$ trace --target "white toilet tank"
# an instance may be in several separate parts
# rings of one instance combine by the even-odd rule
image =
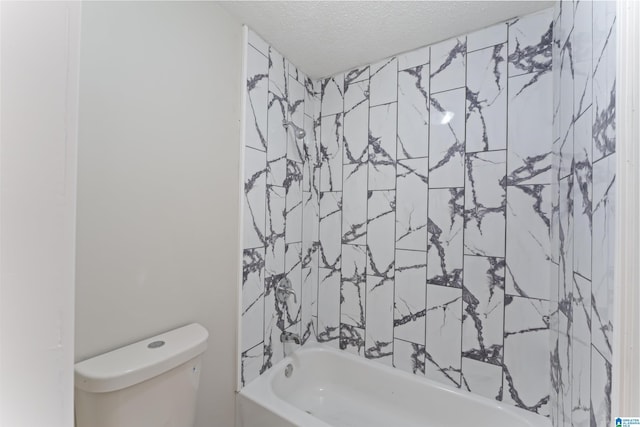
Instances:
[[[202,353],[206,350],[208,333],[201,325],[194,323],[80,362],[75,365],[75,407],[77,427],[192,427],[194,422],[196,399],[200,374]]]

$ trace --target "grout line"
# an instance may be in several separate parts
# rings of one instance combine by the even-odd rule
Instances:
[[[468,195],[467,192],[467,162],[470,161],[466,152],[467,128],[467,105],[466,92],[468,89],[468,59],[466,50],[467,42],[467,38],[465,35],[464,40],[465,51],[463,56],[465,77],[464,94],[464,99],[463,103],[464,107],[464,143],[464,150],[462,154],[463,158],[463,176],[464,180],[463,195],[463,213],[462,217],[463,223],[461,256],[462,254],[462,274],[460,298],[461,319],[460,324],[460,348],[459,346],[460,361],[459,370],[460,368],[459,388],[462,388],[464,376],[462,369],[462,358],[464,343],[464,321],[463,316],[465,306],[464,302],[465,284],[465,256],[467,220],[466,204]]]
[[[266,153],[266,150],[262,150],[245,144],[245,148],[249,149],[263,153],[267,154]]]
[[[267,282],[266,284],[267,274],[266,261],[268,248],[266,242],[263,244],[264,250],[264,257],[265,265],[263,269],[262,285],[263,289],[263,302],[262,321],[263,343],[263,358],[261,370],[264,369],[265,363],[265,354],[264,350],[266,341],[266,325],[265,321],[267,298],[266,294],[267,288]],[[266,121],[265,137],[267,144],[265,151],[265,169],[266,171],[268,166],[269,130],[269,122],[268,118],[269,112],[269,101],[270,85],[271,79],[269,78],[270,72],[269,64],[272,63],[267,55],[267,96],[265,108],[267,120]],[[267,207],[266,203],[268,190],[267,184],[269,180],[267,171],[265,174],[265,195],[264,218],[264,229],[265,237],[267,232],[266,225]],[[286,199],[285,201],[285,207],[286,205]]]
[[[341,180],[340,203],[340,234],[339,238],[340,250],[340,264],[339,287],[338,314],[338,348],[342,350],[342,324],[343,280],[344,256],[342,240],[343,240],[344,204],[344,161],[340,162],[341,173],[340,182]],[[339,155],[341,159],[344,159],[345,143],[344,135],[346,120],[344,104],[346,95],[346,87],[345,80],[346,74],[342,74],[342,131],[340,136],[342,141],[338,141],[341,147]]]
[[[399,80],[398,76],[399,72],[398,68],[399,68],[398,62],[396,59],[395,62],[396,67],[395,74],[396,104],[395,127],[394,138],[395,148],[394,171],[394,207],[393,252],[393,263],[394,267],[393,282],[393,289],[391,313],[392,335],[391,347],[392,357],[391,356],[392,366],[395,366],[395,328],[394,324],[395,318],[395,307],[397,271],[397,226],[398,188],[398,181],[397,174],[398,170],[397,166],[398,158],[398,139],[399,89]]]
[[[593,201],[594,197],[593,184],[593,170],[595,163],[594,159],[593,140],[593,127],[595,112],[594,114],[595,108],[593,106],[594,102],[593,83],[594,79],[593,70],[593,58],[594,38],[593,36],[595,32],[593,26],[593,2],[590,3],[591,11],[591,67],[589,71],[588,81],[591,83],[591,104],[590,109],[591,119],[590,128],[592,129],[591,136],[591,154],[590,159],[592,163],[591,166],[592,179],[591,184],[591,197],[592,209],[590,213],[591,220],[591,224],[593,224]],[[593,326],[593,305],[592,301],[593,289],[593,284],[590,279],[589,310],[589,318],[590,322],[589,333],[589,399],[590,414],[594,412],[591,403],[593,381],[592,377],[593,367],[593,352],[591,348],[593,345],[593,334],[592,330]],[[594,250],[593,239],[593,227],[591,230],[591,245],[590,274],[593,279],[593,254]]]
[[[430,92],[430,95],[438,95],[449,92],[456,91],[454,90],[466,89],[466,54],[465,57],[465,85],[458,87],[451,88],[449,89],[443,90],[436,92]]]
[[[426,354],[428,354],[427,345],[429,344],[427,339],[429,322],[428,323],[429,295],[429,235],[428,226],[430,219],[430,209],[431,180],[430,166],[431,162],[431,133],[432,129],[431,104],[432,93],[431,92],[431,76],[432,50],[430,46],[428,54],[429,56],[429,63],[427,67],[428,96],[427,103],[428,124],[427,135],[427,153],[428,157],[427,168],[428,179],[427,198],[427,244],[426,263],[425,286],[425,316],[424,323],[425,331],[424,335],[425,357],[424,363],[425,367],[424,371],[424,375],[426,378],[428,372]]]
[[[508,40],[504,40],[506,41],[495,43],[469,51],[467,51],[467,55],[471,54],[472,53],[476,53],[481,51],[495,48],[496,46],[503,45],[507,45],[508,41]],[[507,27],[509,27],[508,24]],[[508,51],[507,54],[508,56]]]
[[[502,152],[506,152],[506,148],[501,148],[497,149],[484,150],[472,151],[466,151],[466,154],[482,154],[487,153]],[[506,159],[505,161],[505,168],[506,166]]]
[[[321,215],[321,203],[322,193],[321,189],[322,175],[322,167],[319,167],[318,174],[317,190],[318,198],[318,219],[317,223],[318,231],[318,246],[316,255],[317,259],[316,286],[316,341],[320,333],[320,297],[320,252],[322,249],[320,221]],[[317,127],[318,129],[318,134],[315,141],[317,151],[320,154],[322,145],[322,118],[321,114],[322,110],[322,90],[318,102],[314,106],[314,135],[316,126],[315,119],[315,106],[319,108],[318,115],[317,113],[318,121]],[[322,155],[319,159],[319,164],[322,165]],[[317,80],[321,87],[322,85],[322,80]]]
[[[264,53],[258,48],[252,44],[248,42],[247,44],[253,48],[254,48],[254,50],[267,59],[269,59],[267,54]]]
[[[367,319],[368,305],[368,281],[369,245],[369,199],[368,195],[369,187],[369,174],[371,158],[371,151],[369,141],[370,130],[371,102],[371,70],[369,67],[369,76],[367,80],[367,93],[368,93],[366,101],[367,107],[367,150],[366,185],[366,211],[365,222],[366,226],[365,235],[365,260],[364,283],[364,291],[362,295],[364,296],[364,304],[363,302],[365,319],[364,326],[364,337],[363,352],[362,356],[366,358],[367,346],[367,339],[368,323]]]
[[[500,400],[504,401],[504,379],[505,357],[506,349],[505,340],[506,318],[507,274],[508,270],[508,240],[509,234],[507,208],[509,204],[509,189],[507,185],[505,188],[505,205],[504,218],[505,222],[504,261],[503,297],[502,312],[502,343],[501,366],[501,393]],[[507,40],[505,44],[507,56],[505,71],[506,98],[505,107],[505,178],[509,173],[509,160],[510,140],[509,136],[510,88],[510,66],[509,62],[510,40],[511,25],[507,25]]]
[[[427,182],[426,213],[427,227],[425,259],[425,272],[424,295],[425,316],[424,321],[424,331],[423,340],[425,353],[424,360],[424,374],[425,378],[427,374],[427,363],[426,359],[427,347],[427,338],[428,328],[427,315],[429,296],[428,298],[429,280],[429,232],[428,228],[430,212],[430,193],[431,191],[429,165],[430,161],[431,137],[431,76],[431,48],[429,48],[428,53],[429,59],[429,63],[425,64],[427,68],[427,77],[426,81],[428,86],[427,91],[427,99],[425,100],[427,109],[427,146]]]

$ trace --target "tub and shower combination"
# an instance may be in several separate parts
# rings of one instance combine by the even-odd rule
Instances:
[[[548,418],[468,392],[454,388],[318,344],[307,344],[242,389],[237,399],[238,427],[471,427],[551,427]]]

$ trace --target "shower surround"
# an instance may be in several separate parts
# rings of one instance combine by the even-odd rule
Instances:
[[[569,374],[558,359],[561,338],[560,293],[560,240],[551,231],[562,216],[561,189],[557,125],[559,92],[558,75],[559,40],[553,40],[553,25],[559,27],[559,11],[546,10],[313,82],[250,30],[248,35],[245,150],[243,299],[241,335],[241,383],[246,384],[285,357],[280,332],[288,331],[385,364],[456,387],[556,418],[562,392],[572,381],[567,377],[560,387],[556,376]],[[292,281],[298,298],[281,305],[275,300],[274,286],[284,275]],[[308,137],[298,141],[281,126],[285,118],[304,128]]]
[[[612,307],[614,283],[615,223],[615,150],[616,2],[569,1],[556,4],[554,15],[554,83],[554,140],[552,250],[551,338],[552,418],[554,426],[606,426],[612,424],[611,401],[612,361]]]
[[[547,415],[549,394],[549,279],[551,198],[552,88],[552,14],[547,11],[498,25],[326,79],[321,82],[319,264],[317,338],[351,352],[441,382]]]

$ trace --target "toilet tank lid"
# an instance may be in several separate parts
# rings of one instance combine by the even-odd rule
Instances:
[[[75,387],[85,391],[99,393],[119,390],[139,383],[168,371],[196,357],[206,350],[208,334],[207,330],[199,324],[195,323],[122,347],[75,364]]]

